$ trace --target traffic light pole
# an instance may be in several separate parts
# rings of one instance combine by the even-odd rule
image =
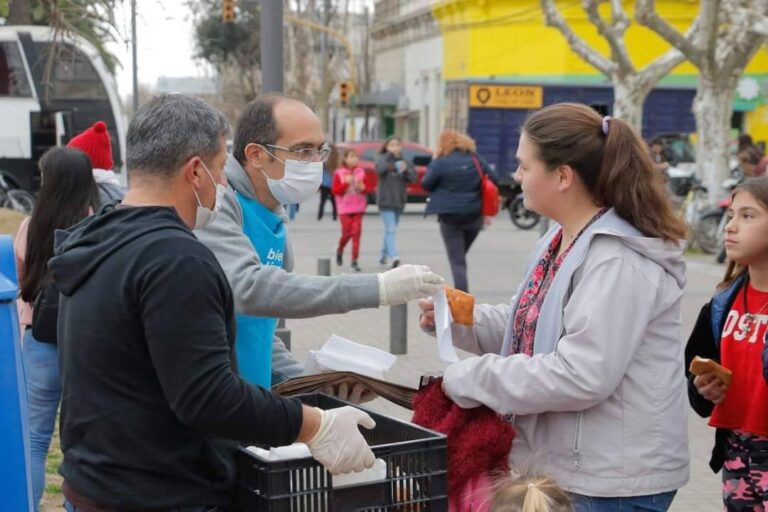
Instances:
[[[260,34],[262,81],[262,93],[275,92],[282,92],[284,87],[283,68],[283,0],[261,0],[261,21]]]

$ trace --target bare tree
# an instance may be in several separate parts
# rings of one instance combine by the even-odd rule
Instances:
[[[613,115],[620,118],[641,132],[643,104],[647,96],[656,84],[676,66],[686,59],[680,50],[673,48],[638,71],[631,60],[624,41],[624,36],[631,23],[621,0],[585,0],[581,3],[589,20],[608,44],[610,49],[610,56],[606,57],[576,34],[566,21],[556,5],[555,0],[541,0],[541,5],[547,25],[557,28],[564,36],[572,50],[584,60],[610,79],[614,88]],[[610,20],[605,20],[599,11],[600,4],[610,2],[611,14]]]
[[[684,35],[657,14],[654,0],[637,0],[637,18],[639,22],[655,32],[680,51],[699,71],[699,84],[693,107],[698,132],[697,153],[697,164],[700,175],[710,190],[717,190],[718,182],[728,170],[728,140],[735,91],[742,73],[756,52],[766,40],[766,35],[754,29],[768,12],[768,0],[702,0],[698,21],[698,27]]]

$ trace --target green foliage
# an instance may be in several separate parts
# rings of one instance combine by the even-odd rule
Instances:
[[[243,69],[251,69],[260,67],[260,14],[257,3],[240,2],[235,23],[224,23],[221,16],[220,2],[208,0],[197,0],[189,3],[192,8],[204,13],[195,20],[195,35],[196,57],[209,63],[220,70],[230,65]]]
[[[115,56],[107,50],[107,44],[117,40],[118,34],[114,12],[120,0],[23,0],[29,2],[27,19],[15,19],[16,24],[29,24],[49,26],[53,28],[58,37],[65,34],[76,34],[84,39],[94,46],[110,71],[114,73],[115,68],[119,64]],[[0,16],[4,12],[8,13],[12,9],[9,0],[0,0]]]

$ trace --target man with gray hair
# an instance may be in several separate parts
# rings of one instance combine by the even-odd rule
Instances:
[[[305,441],[314,457],[334,473],[360,470],[373,465],[374,457],[357,426],[375,427],[373,420],[359,409],[348,407],[325,411],[303,405],[298,399],[284,398],[241,380],[236,367],[234,301],[227,279],[213,254],[190,231],[208,225],[223,202],[226,122],[220,113],[199,100],[179,95],[157,97],[143,106],[130,123],[127,140],[127,166],[132,180],[123,203],[108,207],[65,232],[57,234],[56,252],[49,266],[61,294],[58,337],[62,377],[61,433],[63,489],[69,510],[172,510],[178,512],[222,511],[229,508],[236,483],[235,456],[238,442],[278,446]]]
[[[259,97],[248,105],[240,117],[235,131],[233,154],[226,162],[225,171],[231,189],[226,190],[216,221],[194,233],[213,251],[227,276],[233,289],[237,314],[237,354],[244,378],[266,387],[301,373],[302,367],[274,336],[277,318],[303,318],[402,303],[434,294],[444,281],[425,266],[406,265],[380,274],[346,275],[331,277],[294,274],[291,245],[287,238],[286,216],[281,204],[298,204],[315,195],[322,180],[322,163],[331,151],[326,142],[317,116],[300,100],[273,93]],[[349,398],[359,400],[364,389],[358,386]],[[340,397],[345,398],[346,390],[335,390]]]

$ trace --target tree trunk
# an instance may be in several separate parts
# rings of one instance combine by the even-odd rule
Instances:
[[[647,93],[635,84],[639,80],[633,75],[623,80],[613,77],[614,89],[614,93],[613,116],[624,121],[636,130],[638,134],[642,136],[642,128],[643,106]]]
[[[7,20],[8,25],[32,25],[32,20],[30,0],[10,0],[9,8],[9,12]]]
[[[728,144],[736,82],[732,79],[718,80],[700,76],[700,81],[696,96],[694,100],[693,109],[696,121],[698,138],[696,150],[696,156],[698,175],[709,190],[711,199],[720,195],[720,183],[729,173],[728,156]]]

